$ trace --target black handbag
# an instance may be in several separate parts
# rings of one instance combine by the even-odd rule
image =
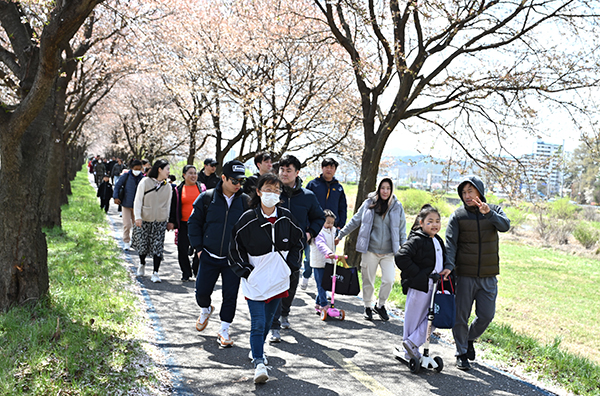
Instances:
[[[336,273],[336,283],[335,294],[348,295],[355,296],[359,294],[360,290],[360,286],[358,278],[358,269],[353,267],[347,268],[337,266]],[[321,285],[325,291],[332,291],[332,283],[334,264],[326,263],[324,274]]]

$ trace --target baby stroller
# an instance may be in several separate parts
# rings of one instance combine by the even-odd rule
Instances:
[[[396,346],[394,350],[394,356],[409,367],[411,373],[416,374],[420,371],[421,368],[428,369],[432,369],[440,373],[443,369],[443,359],[438,356],[431,358],[429,354],[430,337],[432,332],[433,321],[435,315],[434,300],[438,285],[438,283],[441,279],[439,274],[436,273],[429,276],[433,281],[433,291],[427,317],[428,321],[427,327],[426,340],[423,346],[424,350],[420,360],[413,358],[407,360],[404,355],[404,348]]]
[[[334,305],[335,295],[337,267],[338,267],[337,262],[345,263],[346,256],[332,255],[329,257],[337,261],[333,265],[333,272],[331,288],[331,304],[327,307],[321,310],[321,320],[324,321],[329,317],[336,318],[340,320],[344,320],[345,316],[345,311],[341,309],[337,309]]]

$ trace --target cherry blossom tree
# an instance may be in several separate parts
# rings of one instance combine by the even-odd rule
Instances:
[[[0,99],[3,110],[0,114],[0,183],[3,187],[0,191],[0,310],[5,310],[13,305],[40,298],[48,291],[47,249],[45,237],[41,230],[40,212],[46,178],[53,118],[61,60],[61,55],[88,16],[100,1],[94,0],[65,1],[56,3],[51,9],[39,8],[37,2],[16,3],[12,1],[0,0],[0,79]]]

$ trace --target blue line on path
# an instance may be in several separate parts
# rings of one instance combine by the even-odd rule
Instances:
[[[158,346],[165,357],[166,361],[165,367],[172,373],[173,377],[172,383],[173,389],[173,394],[185,396],[193,396],[193,394],[184,384],[176,363],[169,352],[169,348],[159,343]],[[161,342],[166,340],[165,334],[160,322],[160,319],[151,300],[145,285],[136,279],[136,282],[140,288],[141,293],[148,308],[147,311],[149,317],[153,325],[156,340]],[[114,221],[111,217],[107,215],[109,221],[115,238],[120,248],[123,249],[124,245],[122,238],[119,234]],[[127,270],[134,272],[135,270],[135,263],[130,255],[125,255],[127,262],[131,265]]]

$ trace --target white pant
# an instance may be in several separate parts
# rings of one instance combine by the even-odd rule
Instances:
[[[394,261],[394,254],[392,253],[382,255],[370,252],[362,253],[361,267],[363,294],[363,299],[365,307],[371,307],[374,297],[374,285],[378,266],[381,267],[382,276],[381,277],[381,284],[378,297],[378,307],[384,306],[390,294],[395,280],[396,268]]]
[[[426,341],[427,325],[428,324],[427,317],[428,309],[431,302],[432,293],[431,280],[430,283],[430,287],[427,293],[411,288],[408,289],[405,306],[405,314],[403,330],[403,340],[409,340],[419,348]]]

